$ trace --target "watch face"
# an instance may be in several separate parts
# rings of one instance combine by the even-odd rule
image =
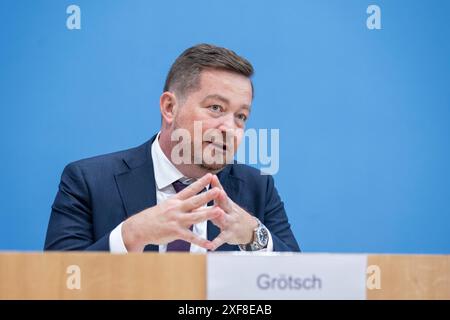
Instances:
[[[257,240],[259,244],[263,247],[267,246],[269,237],[267,229],[263,227],[264,228],[260,228],[257,233]]]

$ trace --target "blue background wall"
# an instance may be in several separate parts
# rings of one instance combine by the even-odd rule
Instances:
[[[1,153],[0,198],[0,250],[41,250],[52,204],[64,164],[78,159],[139,145],[158,130],[160,121],[158,103],[165,76],[171,63],[182,50],[196,43],[209,42],[228,47],[247,57],[254,64],[256,95],[250,127],[281,129],[280,169],[275,178],[302,249],[308,252],[365,252],[450,253],[450,24],[449,19],[450,1],[316,1],[197,0],[189,1],[34,1],[0,0],[0,149]],[[366,9],[369,4],[378,4],[382,11],[382,30],[368,30]],[[81,7],[81,30],[66,29],[66,7],[74,3]]]

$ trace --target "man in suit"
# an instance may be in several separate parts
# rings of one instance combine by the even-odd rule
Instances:
[[[246,251],[300,251],[291,229],[286,213],[271,176],[261,174],[259,170],[229,160],[235,153],[243,136],[246,121],[250,115],[253,96],[252,76],[254,68],[247,60],[228,49],[201,43],[184,51],[176,60],[169,71],[160,101],[162,122],[160,131],[147,142],[136,148],[73,162],[65,167],[51,213],[44,250],[77,250],[108,251],[116,253],[151,251],[167,252],[172,251],[205,252],[209,250]]]

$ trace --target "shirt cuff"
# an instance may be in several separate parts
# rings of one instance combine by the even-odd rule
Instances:
[[[273,242],[272,237],[270,231],[269,233],[269,239],[267,248],[263,249],[264,250],[267,252],[273,252]]]
[[[122,226],[123,222],[122,222],[110,233],[109,240],[110,252],[112,253],[119,254],[123,254],[128,253],[128,252],[123,241],[122,234]]]

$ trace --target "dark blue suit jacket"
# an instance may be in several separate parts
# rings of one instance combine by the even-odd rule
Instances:
[[[114,228],[128,217],[145,209],[156,205],[156,190],[151,152],[151,145],[155,137],[136,148],[74,162],[66,166],[62,174],[58,192],[53,204],[45,244],[45,250],[76,250],[109,251],[109,235]],[[274,251],[299,251],[299,247],[290,228],[283,204],[274,186],[273,177],[266,175],[261,175],[259,170],[242,164],[232,164],[224,168],[217,176],[229,197],[248,212],[256,216],[270,231],[273,239]],[[209,240],[214,239],[221,231],[208,220],[207,231]],[[238,246],[225,244],[217,250],[239,250]],[[145,251],[158,251],[158,245],[147,245]]]

